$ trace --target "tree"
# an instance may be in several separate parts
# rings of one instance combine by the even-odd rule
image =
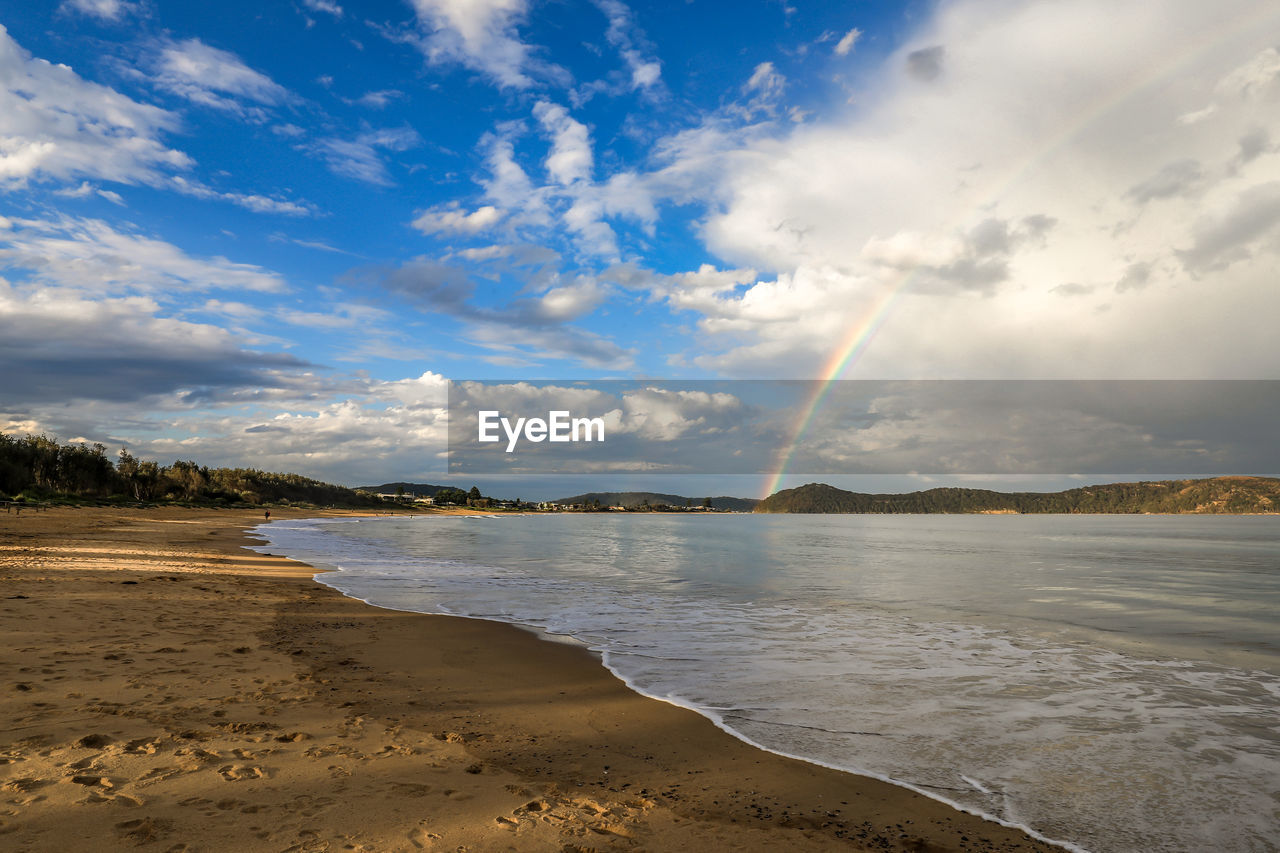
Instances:
[[[468,497],[473,500],[477,500],[483,497],[478,487],[473,485],[473,486],[468,493]]]
[[[703,503],[703,507],[708,509],[712,508],[712,498],[708,496],[704,498]]]

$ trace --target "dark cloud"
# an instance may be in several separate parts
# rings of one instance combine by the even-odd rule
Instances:
[[[463,268],[424,259],[413,261],[391,270],[362,270],[353,277],[369,280],[432,311],[442,313],[470,324],[465,337],[475,344],[511,356],[527,358],[578,358],[594,366],[622,366],[631,362],[631,353],[601,335],[569,324],[593,311],[607,294],[605,288],[592,277],[580,277],[565,283],[545,267],[559,257],[551,253],[530,251],[527,246],[514,257],[504,252],[496,257],[500,274],[524,268],[535,276],[536,287],[545,291],[538,295],[521,296],[496,305],[476,305],[474,299],[480,289],[502,286],[483,273],[474,274]],[[555,281],[558,286],[546,288],[549,281]]]
[[[1127,267],[1121,278],[1115,285],[1115,291],[1121,293],[1132,290],[1140,290],[1146,287],[1149,283],[1152,269],[1150,263],[1140,262],[1134,262]]]
[[[1050,292],[1060,296],[1070,297],[1086,295],[1094,291],[1094,286],[1071,282],[1058,285],[1051,289]]]
[[[1130,188],[1127,193],[1128,197],[1140,203],[1145,203],[1155,199],[1172,197],[1188,193],[1200,182],[1204,175],[1202,166],[1198,161],[1191,159],[1183,159],[1166,165],[1155,174]]]
[[[1280,416],[1280,381],[838,381],[825,388],[823,402],[790,455],[796,415],[814,395],[814,383],[793,380],[595,381],[578,382],[454,383],[450,388],[450,466],[459,473],[581,473],[619,471],[734,474],[770,473],[782,454],[790,456],[789,472],[827,476],[839,474],[1170,474],[1275,473],[1280,471],[1280,449],[1274,441],[1274,423]],[[602,417],[609,423],[604,443],[522,443],[509,455],[502,446],[477,442],[478,409],[494,409],[509,417],[546,417],[549,411],[563,410],[575,417]]]
[[[1250,162],[1272,148],[1269,133],[1263,128],[1258,127],[1251,130],[1238,140],[1238,163],[1242,165]]]
[[[224,330],[137,314],[137,306],[128,300],[49,305],[11,300],[0,313],[0,363],[5,365],[4,383],[0,383],[0,401],[10,406],[27,406],[42,403],[93,400],[117,402],[141,401],[151,397],[181,394],[191,403],[243,388],[279,388],[288,383],[288,374],[311,365],[289,354],[245,350]]]
[[[928,82],[936,79],[942,72],[946,51],[944,45],[936,45],[911,52],[906,56],[906,69],[909,75],[918,80]]]
[[[1007,220],[988,218],[963,235],[963,253],[952,262],[940,265],[923,265],[919,267],[923,289],[944,292],[960,288],[990,293],[1010,276],[1010,257],[1025,244],[1043,245],[1045,235],[1055,226],[1056,220],[1042,214],[1020,219],[1014,226]]]
[[[1222,270],[1234,263],[1250,258],[1253,253],[1252,244],[1272,232],[1280,223],[1280,180],[1253,187],[1239,195],[1233,208],[1218,217],[1205,219],[1196,226],[1191,247],[1176,253],[1188,272],[1195,274]]]

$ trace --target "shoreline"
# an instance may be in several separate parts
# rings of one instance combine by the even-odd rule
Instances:
[[[604,668],[629,689],[641,697],[695,713],[729,736],[753,748],[774,756],[811,765],[819,768],[887,784],[933,800],[949,808],[1016,831],[1025,833],[1032,838],[1070,853],[1089,853],[1086,849],[1071,842],[1046,837],[1027,825],[1004,820],[994,815],[972,809],[911,783],[874,772],[843,767],[817,759],[771,748],[734,729],[711,710],[673,698],[649,694],[611,664],[607,650],[599,649],[569,634],[558,634],[536,624],[513,622],[464,614],[402,609],[378,604],[347,593],[321,580],[319,576],[340,573],[342,568],[312,567],[316,574],[314,580],[348,598],[370,607],[393,612],[457,619],[474,620],[485,623],[512,627],[525,632],[540,641],[564,645],[587,653],[596,664]],[[475,517],[499,517],[460,512],[443,512],[435,514]],[[245,532],[251,536],[266,535],[258,531],[269,525],[260,525]],[[317,517],[296,519],[300,521],[324,520]]]
[[[159,508],[147,510],[53,509],[16,520],[0,516],[0,570],[5,581],[0,620],[9,649],[0,710],[13,723],[0,732],[0,838],[17,850],[72,849],[89,837],[99,849],[161,849],[334,850],[505,849],[557,851],[703,849],[1063,850],[891,783],[785,757],[749,744],[695,711],[637,693],[582,645],[544,641],[523,628],[484,620],[388,610],[349,598],[314,579],[316,568],[248,550],[259,515],[242,511]],[[275,519],[317,517],[315,510],[271,510]]]

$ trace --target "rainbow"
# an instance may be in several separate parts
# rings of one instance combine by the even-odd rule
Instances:
[[[1280,19],[1280,6],[1266,0],[1250,10],[1204,31],[1180,50],[1170,52],[1169,58],[1134,75],[1101,96],[1046,135],[1042,143],[986,184],[991,189],[974,193],[974,199],[960,207],[964,213],[953,220],[950,228],[960,227],[972,210],[987,209],[999,201],[1037,165],[1049,160],[1086,129],[1136,95],[1171,76],[1215,47],[1261,25],[1270,18]],[[762,498],[778,491],[792,459],[809,426],[833,385],[864,353],[912,281],[916,270],[910,270],[891,282],[832,352],[819,374],[814,389],[789,431],[790,438],[775,457],[772,473],[767,475]]]

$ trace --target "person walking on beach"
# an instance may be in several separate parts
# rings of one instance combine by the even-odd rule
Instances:
[[[270,514],[271,515],[269,510],[265,511],[264,512],[264,520],[268,522],[269,522],[270,518]]]

